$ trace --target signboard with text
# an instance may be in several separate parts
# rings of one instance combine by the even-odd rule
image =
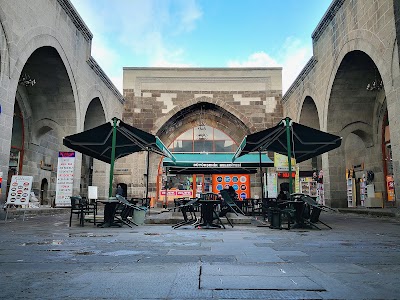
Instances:
[[[14,175],[11,179],[9,193],[8,192],[7,203],[5,204],[20,205],[28,205],[32,186],[33,177],[31,176],[24,176]]]
[[[58,207],[66,206],[70,206],[71,202],[70,203],[70,198],[73,192],[74,166],[75,158],[75,152],[59,152],[58,160],[57,173],[56,193],[55,204]]]

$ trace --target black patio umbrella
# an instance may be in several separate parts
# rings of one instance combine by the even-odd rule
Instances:
[[[245,154],[252,152],[257,152],[270,151],[279,153],[287,156],[288,160],[289,172],[291,172],[291,157],[295,158],[297,163],[304,161],[317,156],[334,149],[341,145],[342,138],[338,136],[331,134],[294,122],[288,117],[279,122],[276,126],[245,136],[234,156],[232,161]],[[292,179],[289,175],[289,192],[292,193]]]
[[[173,155],[157,136],[151,134],[127,124],[115,117],[109,122],[96,127],[70,136],[64,137],[63,144],[67,147],[94,158],[110,164],[110,178],[109,197],[112,197],[112,185],[115,159],[123,157],[136,152],[147,151],[147,170],[146,199],[148,195],[149,152],[153,152],[168,157],[174,161],[175,159]]]

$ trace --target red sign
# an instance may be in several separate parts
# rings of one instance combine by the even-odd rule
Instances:
[[[168,190],[168,194],[167,197],[168,201],[171,201],[176,198],[192,198],[193,196],[193,190],[176,190],[170,189],[172,190]],[[166,191],[165,190],[161,190],[159,194],[159,199],[160,199],[164,200],[165,198]]]
[[[278,177],[281,178],[289,178],[290,173],[288,172],[278,172]],[[296,174],[296,172],[292,172],[292,178],[295,178]]]

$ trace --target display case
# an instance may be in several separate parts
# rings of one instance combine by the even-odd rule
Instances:
[[[366,180],[364,179],[360,179],[360,205],[363,207],[367,206],[365,205],[367,197],[367,187]]]
[[[347,181],[347,197],[348,207],[356,207],[356,190],[355,179],[353,178],[348,178]]]

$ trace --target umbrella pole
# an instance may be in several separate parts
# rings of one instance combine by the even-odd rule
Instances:
[[[146,189],[145,200],[147,204],[148,197],[148,193],[149,177],[149,162],[150,152],[148,149],[147,154],[147,163],[146,170],[147,168],[146,173]],[[149,215],[150,213],[150,202],[149,200],[149,205],[148,210],[149,208]]]
[[[115,156],[116,138],[116,130],[117,118],[114,117],[113,120],[113,126],[112,145],[111,160],[110,169],[109,188],[109,197],[112,197],[112,189],[113,189],[112,185],[113,181],[114,165]]]
[[[286,129],[287,147],[288,160],[289,176],[289,195],[291,195],[293,190],[292,187],[292,176],[291,157],[291,151],[290,132],[290,126],[289,121],[290,123],[290,118],[286,117],[285,120]]]
[[[264,185],[263,181],[262,166],[262,162],[261,149],[259,152],[259,166],[260,170],[261,182],[261,193],[262,191],[261,199],[265,198],[264,197]]]

